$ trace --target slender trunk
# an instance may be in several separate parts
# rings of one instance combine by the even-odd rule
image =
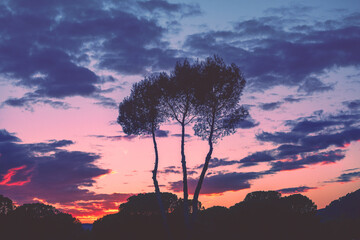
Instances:
[[[184,219],[186,231],[186,235],[188,234],[190,226],[189,221],[189,215],[188,196],[188,192],[187,175],[187,171],[184,146],[185,144],[185,127],[184,120],[182,124],[181,122],[182,129],[181,144],[181,153],[182,159],[181,159],[183,175],[183,186],[184,202],[183,206],[184,214]]]
[[[204,165],[197,185],[194,193],[193,202],[192,208],[193,208],[192,218],[192,222],[195,223],[197,217],[198,207],[197,208],[198,203],[198,199],[203,182],[206,174],[211,157],[213,150],[213,145],[212,141],[209,141],[209,150],[206,156]]]
[[[198,200],[200,192],[209,164],[209,162],[210,162],[213,150],[213,136],[214,126],[215,116],[213,116],[212,121],[211,127],[210,128],[210,132],[208,140],[209,150],[206,156],[202,171],[194,193],[192,205],[193,210],[192,217],[192,224],[196,224],[195,223],[197,217],[198,209]]]
[[[155,154],[155,159],[154,170],[152,171],[153,175],[152,177],[155,189],[155,191],[158,203],[162,217],[163,220],[163,224],[167,235],[167,239],[172,239],[171,236],[170,231],[167,220],[166,214],[162,201],[161,194],[159,186],[157,179],[158,161],[159,160],[157,144],[155,136],[155,132],[153,128],[152,131],[152,136]]]

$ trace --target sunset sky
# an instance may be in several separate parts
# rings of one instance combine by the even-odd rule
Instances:
[[[90,223],[104,215],[117,212],[119,204],[134,194],[154,191],[151,173],[154,162],[152,140],[147,136],[127,136],[116,122],[119,103],[130,93],[131,85],[152,73],[164,71],[170,73],[177,61],[202,59],[217,54],[227,63],[234,63],[240,67],[247,82],[241,101],[251,115],[238,125],[236,133],[223,139],[216,144],[208,173],[199,199],[205,207],[220,205],[229,207],[243,200],[247,193],[260,190],[279,190],[283,195],[297,193],[306,195],[322,208],[337,198],[360,188],[360,5],[358,0],[326,1],[322,0],[290,1],[201,0],[193,1],[153,0],[147,1],[121,0],[1,0],[0,5],[0,194],[9,197],[17,204],[40,202],[52,205],[61,210],[72,214],[84,223]],[[157,132],[160,156],[159,182],[161,189],[182,196],[179,126],[169,121]],[[207,143],[193,135],[193,128],[188,126],[185,146],[191,193],[196,185],[207,151]]]

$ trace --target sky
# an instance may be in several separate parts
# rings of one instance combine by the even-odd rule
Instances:
[[[118,212],[118,205],[134,194],[154,191],[151,178],[154,161],[153,141],[147,136],[127,136],[116,122],[119,104],[130,92],[132,84],[153,73],[171,72],[177,61],[202,59],[217,54],[228,64],[235,63],[241,70],[247,82],[241,100],[250,113],[249,117],[238,124],[236,133],[219,140],[215,147],[199,201],[206,207],[217,205],[229,207],[243,200],[247,193],[255,191],[278,190],[284,195],[299,193],[306,195],[322,208],[334,200],[360,187],[360,6],[357,0],[329,1],[268,1],[202,0],[194,1],[152,0],[148,1],[42,0],[5,0],[0,2],[0,194],[9,197],[18,205],[33,202],[50,204],[65,212],[70,213],[84,223],[90,223],[102,216]],[[160,158],[158,179],[162,190],[182,196],[179,126],[168,120],[157,132]],[[195,136],[192,127],[188,125],[185,146],[191,194],[196,185],[207,151],[207,143]]]

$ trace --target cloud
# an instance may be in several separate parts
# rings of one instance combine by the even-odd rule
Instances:
[[[33,93],[26,93],[23,97],[17,98],[9,98],[2,103],[2,106],[7,105],[13,107],[17,107],[24,108],[27,110],[33,111],[32,105],[41,103],[42,104],[49,105],[54,108],[59,109],[68,109],[72,108],[69,104],[63,101],[53,100],[46,98],[44,98],[41,94]]]
[[[101,135],[89,135],[89,137],[94,137],[96,138],[109,140],[114,141],[118,141],[125,140],[130,141],[133,139],[139,137],[136,135],[117,135],[113,136]],[[156,130],[156,136],[161,138],[165,137],[169,137],[168,136],[169,131],[163,130]],[[142,138],[149,138],[152,136],[148,135],[144,135],[146,136],[142,136]]]
[[[313,77],[309,77],[304,80],[304,82],[299,86],[298,91],[300,92],[304,92],[310,95],[316,92],[323,92],[333,90],[333,85],[325,84],[317,78]]]
[[[333,180],[328,181],[325,183],[335,183],[333,182],[343,183],[355,181],[359,179],[360,179],[360,171],[357,171],[353,172],[349,172],[341,174],[340,176]]]
[[[228,62],[233,62],[237,64],[247,77],[248,88],[252,91],[262,91],[280,85],[297,88],[299,92],[310,94],[332,90],[334,85],[330,83],[325,83],[322,77],[326,71],[339,67],[358,67],[360,63],[360,51],[357,46],[360,39],[360,28],[355,20],[347,21],[346,18],[331,20],[334,24],[329,25],[327,20],[311,24],[306,16],[297,15],[297,19],[280,16],[269,16],[235,23],[232,29],[227,31],[207,31],[193,34],[188,36],[184,44],[184,48],[196,57],[214,54],[219,54]]]
[[[114,99],[107,97],[104,96],[100,94],[93,94],[95,95],[91,96],[99,101],[94,104],[98,105],[103,106],[103,107],[111,109],[116,109],[118,108],[118,104]]]
[[[291,170],[300,169],[304,168],[310,165],[321,164],[327,164],[334,163],[341,160],[346,157],[345,156],[345,152],[342,150],[332,150],[334,151],[322,152],[305,156],[299,159],[289,159],[286,161],[280,161],[272,162],[270,163],[271,167],[272,168],[268,171],[275,173],[275,172]]]
[[[158,129],[155,133],[156,137],[162,137],[160,138],[167,137],[168,137],[169,133],[170,132],[166,130],[162,130]]]
[[[181,167],[171,166],[167,166],[169,167],[165,167],[164,169],[159,171],[159,173],[166,174],[164,175],[173,174],[182,174],[182,169]],[[197,171],[189,169],[188,167],[187,170],[187,175],[190,175],[197,174]]]
[[[223,166],[227,166],[237,164],[241,163],[239,162],[241,161],[234,160],[228,161],[227,158],[225,158],[219,159],[215,157],[216,158],[212,158],[209,162],[208,168],[214,168]],[[198,166],[197,165],[196,169],[202,169],[204,165],[205,164],[202,164]]]
[[[282,194],[288,194],[303,193],[313,189],[317,189],[314,187],[301,186],[299,187],[285,188],[277,190],[276,191],[280,192]]]
[[[168,69],[174,65],[177,59],[177,50],[171,49],[168,42],[162,40],[167,30],[147,14],[148,10],[179,12],[181,17],[187,16],[199,13],[200,9],[197,5],[189,4],[175,4],[158,0],[142,2],[124,1],[117,2],[111,1],[80,0],[75,2],[69,1],[47,1],[33,0],[31,6],[25,1],[4,1],[0,3],[0,34],[5,37],[0,39],[0,51],[2,55],[2,60],[0,64],[0,72],[10,83],[32,90],[21,98],[9,98],[3,104],[10,106],[23,107],[30,109],[31,105],[40,103],[49,104],[54,107],[68,109],[69,105],[62,101],[54,100],[74,96],[92,97],[96,99],[100,98],[98,94],[100,85],[106,82],[113,82],[115,78],[105,78],[97,74],[97,70],[110,70],[122,74],[144,74],[151,70]],[[111,99],[103,97],[97,104],[106,107],[114,108],[116,104]]]
[[[131,141],[133,139],[139,137],[135,135],[117,135],[113,136],[101,135],[89,135],[89,137],[93,137],[103,139],[114,141],[119,141],[124,140]]]
[[[256,139],[260,141],[267,142],[271,142],[276,144],[289,143],[296,143],[298,142],[300,138],[304,136],[304,134],[291,132],[277,132],[273,133],[263,132],[261,133],[256,135]]]
[[[3,142],[19,142],[21,141],[18,137],[14,136],[15,135],[8,132],[8,131],[4,129],[0,129],[0,143]]]
[[[297,122],[293,127],[292,130],[292,132],[304,133],[307,133],[306,134],[320,131],[330,126],[341,125],[342,123],[334,121],[319,120],[317,121],[309,121],[305,119],[305,120]]]
[[[139,1],[138,3],[140,7],[153,13],[155,11],[159,11],[163,12],[167,14],[176,13],[180,13],[182,17],[183,16],[188,16],[199,15],[201,12],[200,8],[198,4],[194,4],[174,3],[170,3],[166,1],[162,0],[151,0],[147,1]]]
[[[181,137],[183,135],[181,134],[172,134],[171,136],[177,137]],[[185,134],[185,136],[184,134],[185,138],[189,138],[193,137],[189,134]]]
[[[253,128],[259,126],[260,123],[255,121],[250,115],[245,119],[240,121],[236,124],[236,128],[244,129],[248,129]]]
[[[262,152],[256,152],[246,157],[245,157],[238,162],[245,164],[250,163],[268,162],[275,160],[275,159],[271,154],[269,151],[264,151]],[[249,166],[248,164],[247,166]]]
[[[290,126],[290,131],[286,132],[275,132],[273,133],[263,132],[256,135],[257,140],[265,142],[271,142],[274,144],[281,144],[276,149],[270,150],[275,153],[274,157],[278,159],[285,158],[290,156],[304,153],[315,152],[332,147],[343,148],[352,142],[360,140],[360,129],[357,127],[358,123],[358,114],[354,114],[341,112],[336,115],[320,116],[312,116],[285,122],[286,126]]]
[[[283,101],[291,103],[299,102],[305,99],[303,98],[294,98],[294,97],[290,95],[290,96],[284,98]]]
[[[214,175],[208,176],[204,179],[203,185],[201,190],[201,194],[205,195],[214,194],[219,194],[223,193],[227,191],[236,191],[250,188],[251,184],[248,182],[261,177],[265,174],[262,172],[254,172],[240,173],[235,172],[231,173],[222,173]],[[177,192],[182,192],[182,181],[178,181],[176,182],[170,182],[170,190]],[[196,187],[197,179],[189,178],[188,181],[189,193],[193,193]]]
[[[110,169],[103,169],[94,164],[101,156],[91,153],[79,151],[69,151],[61,149],[74,143],[70,140],[51,140],[46,142],[27,144],[21,143],[18,138],[10,134],[5,130],[0,130],[0,192],[4,193],[19,204],[34,202],[45,202],[53,205],[86,221],[86,217],[102,216],[109,211],[117,211],[119,203],[125,201],[127,197],[131,195],[126,193],[98,194],[85,188],[94,186],[97,178],[111,173]]]
[[[273,102],[269,103],[263,103],[259,105],[260,108],[265,111],[270,111],[280,108],[280,106],[284,103],[282,102]]]
[[[30,151],[38,153],[45,153],[57,151],[62,151],[58,148],[62,147],[65,147],[74,144],[74,142],[70,140],[58,140],[60,141],[54,140],[49,140],[48,142],[44,143],[27,144],[26,146],[28,147]]]
[[[350,109],[352,110],[356,110],[360,109],[360,100],[354,100],[352,101],[344,101],[343,104],[344,105]]]
[[[173,166],[167,166],[169,167],[165,167],[164,170],[160,170],[159,172],[163,174],[178,174],[182,173],[181,169],[179,167]]]

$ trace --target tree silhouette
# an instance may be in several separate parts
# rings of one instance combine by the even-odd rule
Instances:
[[[61,213],[61,212],[54,207],[53,206],[40,203],[32,203],[30,204],[25,204],[17,208],[14,214],[18,216],[24,216],[34,218],[42,218],[44,217],[57,215]]]
[[[39,203],[34,203],[30,204],[25,204],[17,208],[8,215],[7,222],[9,229],[4,234],[10,236],[5,239],[34,239],[43,240],[48,239],[61,240],[65,239],[74,240],[79,238],[83,232],[80,222],[69,214],[63,213],[52,206]]]
[[[195,93],[197,103],[196,114],[196,122],[194,126],[195,134],[208,142],[209,148],[194,194],[193,201],[194,206],[196,206],[202,185],[206,174],[213,150],[213,144],[219,139],[225,136],[232,134],[236,131],[237,124],[249,114],[243,107],[239,105],[240,97],[246,82],[241,73],[238,67],[234,64],[227,66],[220,57],[215,56],[212,58],[208,58],[201,64],[199,81],[197,82],[198,86]],[[193,220],[197,219],[196,218],[197,211],[194,207]]]
[[[0,216],[2,215],[6,215],[13,211],[15,208],[11,199],[8,198],[3,196],[4,195],[0,195]]]
[[[244,202],[264,201],[275,201],[280,199],[281,198],[281,194],[279,192],[275,191],[256,191],[248,194],[246,196],[244,200]]]
[[[143,193],[145,194],[140,194],[129,197],[126,202],[121,204],[119,208],[120,213],[124,214],[133,215],[144,215],[148,216],[155,215],[160,215],[159,207],[158,207],[156,194],[152,193]],[[170,193],[161,193],[161,196],[163,207],[166,213],[173,212],[173,206],[178,200],[177,195]]]
[[[158,162],[159,162],[158,149],[156,139],[156,130],[159,130],[160,123],[164,121],[165,117],[164,113],[161,109],[160,105],[161,93],[159,83],[162,78],[167,78],[166,74],[161,74],[157,75],[153,75],[144,79],[143,81],[136,83],[132,86],[130,97],[124,99],[119,106],[119,115],[117,121],[122,126],[123,130],[126,134],[142,135],[143,134],[151,134],[153,142],[155,155],[155,160],[152,178],[160,210],[166,230],[169,231],[168,229],[166,215],[162,201],[159,185],[157,180]]]
[[[170,78],[166,79],[164,78],[161,85],[162,87],[162,99],[168,116],[180,124],[181,128],[181,160],[183,176],[183,180],[184,218],[186,228],[189,229],[189,218],[188,195],[187,172],[185,150],[185,127],[192,122],[195,117],[196,111],[196,102],[195,95],[196,83],[199,78],[199,71],[200,65],[196,63],[194,64],[190,64],[187,59],[182,62],[177,62],[174,70],[171,74]]]
[[[299,194],[295,194],[282,198],[282,204],[284,205],[293,212],[298,214],[309,215],[315,215],[317,208],[317,207],[314,202],[307,197],[303,195]]]

